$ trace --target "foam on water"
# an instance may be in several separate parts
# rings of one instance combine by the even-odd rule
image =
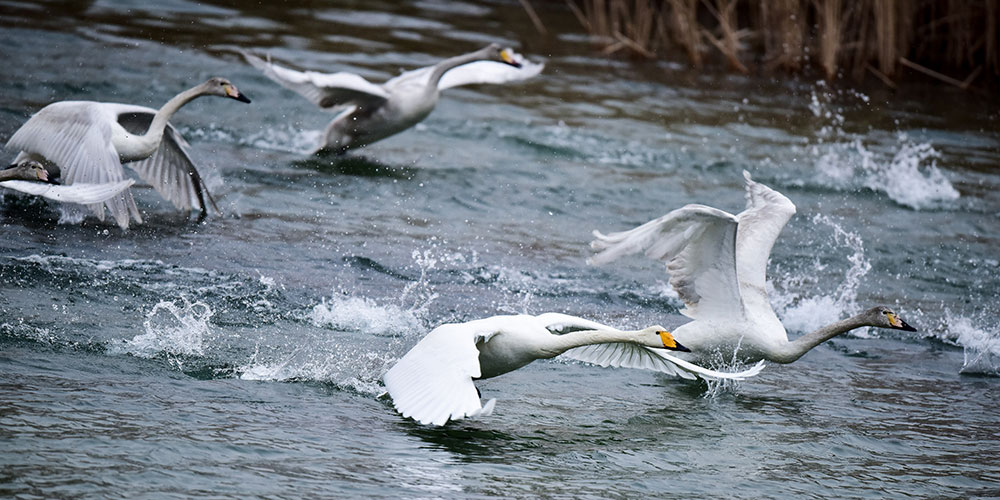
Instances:
[[[955,342],[964,349],[964,361],[960,373],[977,375],[1000,376],[1000,329],[995,325],[986,326],[986,322],[955,314],[946,310],[943,321],[942,330],[946,332],[944,340]]]
[[[897,203],[916,210],[947,207],[961,196],[937,164],[943,156],[929,143],[916,143],[904,133],[897,134],[895,143],[879,147],[865,144],[861,135],[846,132],[843,128],[845,117],[839,110],[833,109],[833,95],[825,90],[825,84],[820,83],[812,92],[809,108],[814,115],[825,122],[817,134],[816,143],[808,148],[809,153],[815,160],[815,168],[824,184],[843,189],[862,187],[884,193]],[[867,104],[868,97],[854,92],[854,96]]]

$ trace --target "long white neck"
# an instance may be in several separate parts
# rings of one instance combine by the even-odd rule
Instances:
[[[142,160],[152,155],[159,146],[165,129],[171,117],[183,106],[192,100],[204,94],[203,85],[198,85],[175,96],[162,106],[156,113],[146,133],[140,136],[129,136],[127,144],[116,145],[121,162]]]
[[[553,335],[547,338],[545,344],[541,349],[544,358],[551,358],[559,355],[570,349],[588,345],[617,342],[642,343],[638,338],[640,331],[606,330],[583,330],[571,332],[561,335]]]
[[[472,62],[487,58],[483,49],[466,54],[457,56],[443,60],[435,65],[429,78],[427,89],[432,90],[437,89],[440,80],[446,72],[456,67]]]
[[[766,358],[770,361],[780,363],[790,363],[795,361],[807,352],[823,342],[848,331],[865,326],[870,326],[865,312],[828,325],[806,334],[784,345],[780,352],[772,353]]]

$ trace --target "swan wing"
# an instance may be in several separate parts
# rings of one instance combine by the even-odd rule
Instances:
[[[545,64],[532,62],[513,52],[514,60],[521,64],[520,68],[500,62],[483,60],[471,62],[451,69],[444,73],[438,84],[438,91],[465,85],[478,84],[500,84],[528,79],[538,75],[544,68]],[[427,85],[434,68],[433,65],[404,72],[386,82],[385,87],[392,89],[406,85],[412,85],[422,88]]]
[[[576,360],[604,367],[614,367],[651,370],[686,379],[693,379],[700,377],[706,380],[733,379],[738,380],[755,375],[763,369],[762,362],[747,370],[739,372],[720,372],[702,367],[668,354],[665,350],[629,343],[604,343],[584,346],[571,349],[565,352],[563,356]]]
[[[168,123],[158,149],[148,158],[126,164],[136,171],[143,180],[153,186],[159,194],[172,203],[178,209],[188,211],[194,208],[204,211],[208,210],[205,201],[206,196],[217,213],[218,209],[189,154],[190,146],[173,125]],[[157,110],[140,106],[117,105],[117,122],[131,133],[142,135],[147,131]]]
[[[7,147],[21,151],[28,156],[41,156],[59,167],[61,180],[66,186],[78,183],[93,184],[114,184],[125,180],[125,175],[112,141],[112,128],[115,118],[105,103],[77,101],[64,101],[48,105],[30,118],[7,142]],[[139,223],[141,218],[130,191],[126,189],[103,202],[120,226],[127,229],[130,215]],[[104,208],[97,203],[89,206],[100,219],[104,220]]]
[[[280,66],[248,53],[243,53],[246,60],[272,80],[281,85],[298,93],[321,108],[333,110],[345,105],[354,105],[364,108],[368,108],[380,105],[389,98],[389,94],[382,86],[371,83],[359,75],[345,72],[341,72],[329,74],[310,71],[303,72]]]
[[[477,342],[488,339],[498,331],[482,321],[469,323],[441,325],[430,332],[397,362],[383,377],[383,381],[396,409],[405,417],[412,418],[422,424],[444,425],[447,421],[490,414],[495,403],[492,399],[483,406],[473,380],[481,375]]]
[[[59,185],[37,182],[16,180],[0,182],[0,186],[33,195],[40,196],[60,202],[84,204],[96,204],[101,203],[119,194],[132,185],[136,181],[129,179],[115,183],[95,184],[78,183],[71,185]]]
[[[587,261],[591,264],[599,265],[642,251],[646,256],[665,262],[671,285],[686,305],[681,312],[692,319],[723,318],[744,315],[735,261],[736,249],[737,218],[727,212],[702,205],[687,205],[631,230],[605,235],[594,230],[595,239],[590,245],[598,252]]]
[[[781,231],[796,211],[795,205],[784,195],[764,185],[752,180],[749,173],[745,171],[747,208],[738,215],[739,222],[736,237],[736,264],[744,300],[752,304],[755,309],[771,310],[765,288],[767,262],[773,246]]]

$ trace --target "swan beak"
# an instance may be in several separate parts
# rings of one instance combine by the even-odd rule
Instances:
[[[49,182],[49,179],[47,171],[43,168],[39,168],[37,169],[36,170],[36,176],[37,180],[44,182]]]
[[[521,68],[522,65],[515,59],[511,50],[509,49],[503,49],[500,53],[501,60],[505,63],[512,66],[516,68]]]
[[[227,97],[232,98],[241,102],[248,103],[252,101],[238,90],[232,85],[225,85],[224,89]]]
[[[894,329],[897,329],[905,331],[917,331],[916,329],[904,321],[893,313],[888,313],[887,315],[890,323]]]
[[[661,340],[664,347],[669,350],[673,350],[683,352],[691,352],[689,349],[682,345],[678,342],[674,338],[668,331],[664,331],[657,332]]]

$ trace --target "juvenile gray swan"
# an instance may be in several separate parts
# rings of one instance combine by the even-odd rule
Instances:
[[[21,151],[15,159],[15,165],[30,159],[42,163],[53,177],[58,177],[65,186],[81,184],[115,185],[126,180],[123,164],[127,164],[164,197],[181,210],[199,209],[206,212],[205,197],[216,208],[189,154],[189,145],[169,122],[173,114],[191,100],[204,95],[224,97],[247,103],[251,101],[225,78],[214,77],[177,95],[157,110],[135,105],[87,101],[63,101],[50,104],[33,115],[7,142],[7,148]],[[89,207],[99,219],[104,220],[106,206],[120,227],[128,228],[130,217],[140,224],[142,219],[131,192],[127,187],[102,203],[88,203]]]
[[[433,111],[442,90],[463,85],[488,83],[497,84],[530,78],[540,73],[545,65],[528,62],[510,49],[502,49],[499,45],[491,44],[479,50],[444,60],[434,65],[406,72],[381,84],[373,84],[357,74],[345,72],[328,74],[311,71],[300,72],[271,63],[253,55],[244,53],[247,61],[277,83],[298,93],[321,108],[340,112],[327,127],[322,142],[314,153],[332,152],[341,155],[349,150],[365,146],[408,129],[426,118]]]
[[[66,203],[89,204],[100,203],[120,193],[135,182],[131,179],[118,182],[99,184],[87,184],[81,183],[70,186],[60,185],[49,179],[48,172],[42,164],[33,160],[26,160],[18,164],[12,165],[8,168],[0,171],[0,187],[8,188],[29,194],[40,196],[57,201]]]

